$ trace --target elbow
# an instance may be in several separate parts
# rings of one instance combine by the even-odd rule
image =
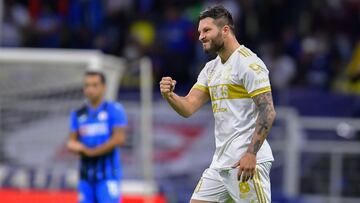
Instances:
[[[126,143],[127,138],[127,134],[124,132],[120,132],[122,133],[116,134],[116,136],[114,138],[113,143],[113,147],[120,147],[125,145]]]
[[[124,141],[120,142],[119,146],[124,146],[126,144],[126,140],[122,140]]]
[[[180,113],[181,116],[185,118],[190,118],[188,117],[192,116],[193,112],[188,111]]]
[[[184,118],[188,118],[192,115],[190,114],[186,114],[182,113],[184,114],[179,114]]]
[[[121,139],[119,139],[118,143],[117,141],[117,146],[124,146],[126,143],[126,136],[125,136]]]

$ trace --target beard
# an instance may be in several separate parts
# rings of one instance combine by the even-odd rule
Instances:
[[[215,54],[217,53],[224,47],[224,43],[222,39],[221,33],[220,33],[212,40],[207,41],[209,42],[210,46],[208,49],[205,49],[205,47],[203,47],[205,53],[208,54]]]

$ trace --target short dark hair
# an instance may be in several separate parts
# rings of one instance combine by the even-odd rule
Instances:
[[[228,10],[221,5],[216,5],[207,8],[199,14],[199,21],[205,18],[209,17],[214,19],[215,20],[218,27],[223,27],[224,25],[228,25],[233,33],[235,33],[235,28],[232,16]]]
[[[86,70],[85,76],[99,76],[100,78],[101,83],[104,85],[106,84],[106,78],[104,74],[104,73],[97,71],[92,70],[88,70],[87,72]]]

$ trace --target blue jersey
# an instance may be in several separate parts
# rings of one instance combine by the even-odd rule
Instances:
[[[113,129],[117,127],[125,127],[127,124],[127,120],[124,108],[119,103],[109,102],[105,101],[95,109],[87,105],[85,105],[79,109],[71,113],[71,131],[78,133],[78,140],[89,148],[94,148],[106,142],[111,138]],[[113,150],[103,155],[95,157],[87,157],[83,155],[81,156],[80,167],[80,178],[86,180],[90,180],[119,179],[121,175],[120,152],[118,148],[114,148]]]

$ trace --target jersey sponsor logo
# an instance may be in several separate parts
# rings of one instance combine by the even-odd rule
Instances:
[[[212,101],[227,99],[235,99],[246,98],[250,98],[250,96],[248,92],[246,91],[245,87],[241,85],[231,84],[220,84],[222,85],[211,86],[209,87],[211,100]]]
[[[258,74],[263,73],[261,72],[266,72],[266,69],[264,68],[260,65],[256,63],[253,63],[249,65],[249,68]]]
[[[228,86],[226,85],[219,85],[217,86],[211,86],[210,89],[211,100],[217,100],[224,99],[228,98],[229,94],[228,93]]]
[[[82,125],[79,130],[81,136],[93,136],[104,135],[109,133],[108,127],[106,123],[93,123],[95,124],[90,124]]]
[[[263,78],[255,80],[255,85],[258,85],[264,83],[269,82],[269,78]]]
[[[108,119],[108,113],[106,111],[102,111],[98,114],[98,118],[100,121],[104,121]]]
[[[213,113],[219,113],[226,112],[229,110],[226,108],[219,107],[218,103],[215,103],[212,105]]]

